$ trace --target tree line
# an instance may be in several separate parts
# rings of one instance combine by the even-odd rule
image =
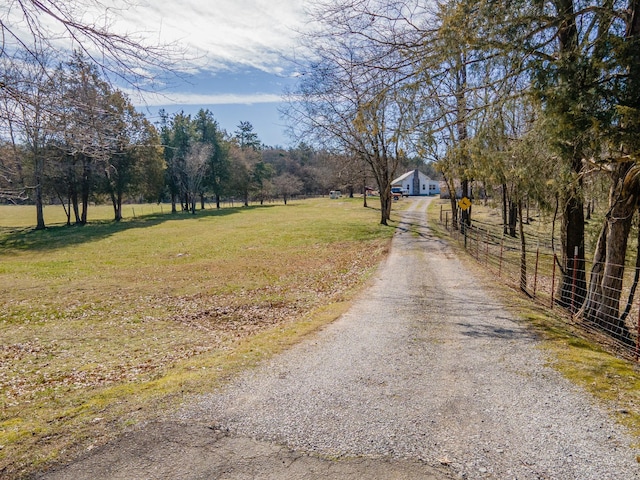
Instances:
[[[474,197],[473,185],[479,185],[502,204],[505,235],[516,235],[525,202],[536,202],[560,227],[559,265],[563,278],[558,292],[559,304],[582,315],[586,321],[602,326],[608,317],[618,319],[613,336],[624,342],[631,342],[630,333],[620,316],[620,296],[631,226],[638,208],[640,169],[638,161],[640,142],[640,0],[547,0],[541,1],[447,0],[432,2],[383,0],[316,0],[312,6],[313,23],[301,36],[309,61],[300,64],[300,82],[290,93],[289,119],[299,135],[312,135],[318,143],[355,154],[370,166],[382,193],[388,189],[400,159],[410,151],[433,162],[451,189],[451,214],[461,231],[471,225],[473,208],[460,211],[455,197]],[[591,213],[594,200],[604,197],[606,206],[588,282],[585,259],[585,217]],[[382,204],[381,224],[389,219],[390,205]]]
[[[55,203],[65,210],[68,224],[84,225],[89,220],[89,204],[108,202],[112,203],[115,221],[122,220],[122,202],[171,202],[173,212],[183,211],[194,213],[210,202],[220,209],[222,199],[234,199],[244,205],[279,198],[286,203],[294,195],[322,195],[333,189],[342,189],[351,193],[364,191],[370,177],[361,164],[346,155],[314,148],[302,142],[295,148],[270,147],[262,144],[250,121],[241,121],[235,132],[230,133],[221,128],[210,110],[201,109],[193,116],[182,112],[175,114],[160,111],[160,121],[153,125],[143,113],[136,110],[127,96],[101,77],[99,68],[82,53],[75,53],[70,60],[48,70],[41,69],[40,63],[25,61],[20,64],[20,72],[5,69],[3,81],[12,83],[12,92],[21,92],[19,98],[12,94],[1,95],[0,120],[3,134],[0,143],[0,197],[7,202],[34,204],[37,230],[45,228],[44,205]]]

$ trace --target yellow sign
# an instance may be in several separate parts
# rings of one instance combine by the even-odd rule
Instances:
[[[469,198],[465,197],[464,197],[458,201],[458,205],[462,210],[466,210],[470,208],[472,204],[471,200]]]

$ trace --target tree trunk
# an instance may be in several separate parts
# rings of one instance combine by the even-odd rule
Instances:
[[[177,197],[175,192],[171,192],[171,213],[177,213]]]
[[[67,207],[66,211],[67,221],[67,226],[70,226],[71,224],[70,220],[71,216],[71,196],[69,193],[67,200]]]
[[[114,221],[117,221],[116,222],[121,220],[121,217],[119,217],[118,205],[115,193],[110,187],[109,192],[110,198],[112,202],[112,204],[114,211]]]
[[[468,166],[469,162],[468,153],[464,150],[468,135],[468,127],[466,95],[467,85],[467,70],[468,66],[467,62],[466,47],[461,45],[459,61],[455,67],[456,85],[455,95],[456,101],[456,119],[457,141],[463,150],[461,150],[460,171],[464,171]],[[468,227],[471,227],[471,209],[466,209],[461,211],[461,231],[464,233]],[[462,198],[470,198],[468,178],[461,178],[461,194]]]
[[[389,157],[384,153],[378,152],[366,161],[371,167],[375,179],[377,184],[380,196],[380,225],[387,225],[390,218],[392,205],[391,184],[391,178],[394,173],[395,168],[389,169]]]
[[[88,211],[89,195],[88,191],[83,191],[81,200],[82,202],[82,206],[80,224],[84,225],[87,223],[88,215]]]
[[[74,215],[76,224],[80,224],[81,222],[78,193],[74,190],[71,195],[71,200],[73,207]]]
[[[388,225],[388,220],[390,217],[391,205],[392,201],[390,184],[387,181],[387,185],[379,185],[380,193],[381,215],[380,225]]]
[[[562,252],[562,278],[559,284],[558,301],[560,305],[574,312],[583,304],[586,297],[586,279],[584,238],[585,234],[584,204],[581,196],[582,184],[582,178],[580,174],[582,170],[582,158],[573,158],[572,168],[577,177],[576,184],[572,191],[568,193],[564,204],[561,228]]]
[[[636,260],[634,276],[633,282],[628,296],[627,303],[625,310],[621,316],[621,320],[623,323],[628,316],[631,310],[633,304],[635,293],[637,289],[638,283],[640,280],[640,225],[637,230],[636,247]]]
[[[584,126],[580,124],[580,114],[569,112],[565,109],[557,111],[557,104],[547,106],[560,122],[566,122],[566,126],[555,134],[563,141],[561,155],[570,168],[574,179],[564,197],[561,233],[563,252],[562,258],[563,266],[558,296],[560,305],[574,312],[582,305],[586,296],[586,284],[584,236],[584,200],[582,192],[583,152],[583,140],[576,138],[576,130],[582,132]],[[555,0],[558,23],[557,38],[558,42],[559,72],[557,81],[570,91],[572,95],[581,90],[581,77],[575,73],[579,65],[580,47],[573,0]],[[579,106],[575,105],[579,111]]]
[[[446,176],[443,175],[446,184],[449,191],[450,197],[450,202],[452,213],[452,228],[458,228],[458,210],[457,206],[455,184],[453,178],[449,181]]]
[[[116,201],[116,221],[118,221],[122,220],[122,200],[123,198],[122,193],[118,193]]]
[[[471,226],[471,208],[468,208],[461,211],[461,225],[463,229],[462,231]],[[462,191],[462,198],[470,198],[469,189],[469,180],[463,179],[461,183]]]
[[[629,53],[626,64],[628,71],[627,97],[622,103],[632,107],[632,111],[637,112],[640,105],[638,94],[640,90],[640,52],[638,52],[637,44],[640,39],[640,0],[630,0],[628,4],[628,9],[627,24],[625,34],[625,38],[628,44],[635,45]],[[636,267],[633,284],[630,291],[626,309],[621,318],[622,323],[627,316],[628,316],[640,275],[640,225],[638,229],[636,260]],[[638,144],[632,140],[631,142],[623,142],[623,150],[626,153],[637,153]],[[636,203],[639,201],[638,196],[638,187],[637,180],[634,186],[636,190]],[[635,133],[631,134],[637,141],[638,129],[636,123]],[[627,122],[622,122],[623,127]],[[640,331],[636,333],[640,336]]]
[[[509,207],[508,212],[508,234],[515,239],[516,235],[516,230],[518,219],[518,204],[510,199],[508,202]]]
[[[82,159],[83,169],[81,187],[81,200],[82,208],[80,222],[81,225],[86,225],[88,218],[88,208],[90,191],[91,175],[91,168],[90,164],[91,160],[88,156],[84,155]]]
[[[624,322],[620,318],[620,305],[628,239],[634,213],[637,207],[638,198],[635,189],[626,190],[623,185],[626,174],[633,164],[631,161],[623,164],[617,164],[614,171],[614,179],[610,194],[610,209],[605,219],[598,242],[592,270],[589,292],[583,313],[585,320],[592,322],[615,338],[626,343],[632,344],[630,333]]]
[[[366,208],[368,207],[367,202],[367,193],[366,182],[366,178],[363,184],[363,193],[364,191],[363,200],[363,207]]]

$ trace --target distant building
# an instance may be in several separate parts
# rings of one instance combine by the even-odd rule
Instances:
[[[393,180],[391,184],[392,187],[399,187],[408,190],[410,196],[426,195],[440,195],[440,185],[438,181],[435,181],[423,173],[416,169],[417,170],[410,171]]]

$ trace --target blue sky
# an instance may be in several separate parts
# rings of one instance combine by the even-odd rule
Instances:
[[[179,75],[159,81],[154,87],[156,92],[150,91],[148,86],[138,89],[126,81],[128,77],[147,79],[156,75],[144,61],[135,61],[123,70],[116,71],[110,79],[128,94],[134,105],[155,121],[161,107],[170,114],[181,112],[192,114],[203,108],[209,109],[222,128],[233,133],[241,121],[251,122],[258,137],[267,145],[289,146],[290,140],[284,135],[285,125],[279,114],[284,88],[295,86],[295,66],[288,60],[300,55],[296,33],[305,29],[305,3],[313,0],[177,0],[171,2],[154,0],[61,0],[44,2],[43,6],[33,7],[32,3],[0,2],[0,16],[11,35],[5,38],[7,50],[29,48],[35,51],[41,46],[40,39],[45,38],[45,45],[52,48],[51,52],[60,54],[59,62],[80,44],[90,56],[99,59],[103,56],[109,61],[119,57],[116,51],[112,59],[78,30],[73,38],[59,20],[64,18],[116,34],[151,48],[161,45],[169,46],[162,51],[179,53],[171,57],[171,69]]]
[[[170,114],[182,111],[194,115],[200,108],[209,109],[221,127],[230,133],[234,132],[241,121],[250,121],[263,144],[287,147],[291,141],[284,134],[285,120],[281,118],[279,110],[284,106],[282,102],[282,93],[285,86],[293,87],[296,79],[279,74],[262,71],[256,68],[243,66],[237,71],[201,72],[188,77],[185,81],[173,85],[165,95],[155,98],[149,94],[145,103],[137,106],[151,121],[157,121],[159,109],[163,108]]]
[[[291,143],[284,133],[284,121],[277,110],[282,107],[281,98],[284,88],[295,86],[295,69],[287,59],[293,56],[296,46],[296,33],[304,24],[303,0],[219,0],[208,2],[200,0],[181,0],[177,2],[157,2],[150,0],[138,0],[136,6],[118,11],[115,25],[121,30],[143,34],[149,39],[179,45],[190,60],[177,67],[185,73],[184,79],[174,79],[161,96],[145,94],[143,101],[132,97],[132,101],[153,120],[157,118],[158,109],[163,108],[170,114],[182,111],[193,114],[201,108],[209,108],[222,128],[232,133],[241,121],[250,121],[263,144],[287,146]]]

